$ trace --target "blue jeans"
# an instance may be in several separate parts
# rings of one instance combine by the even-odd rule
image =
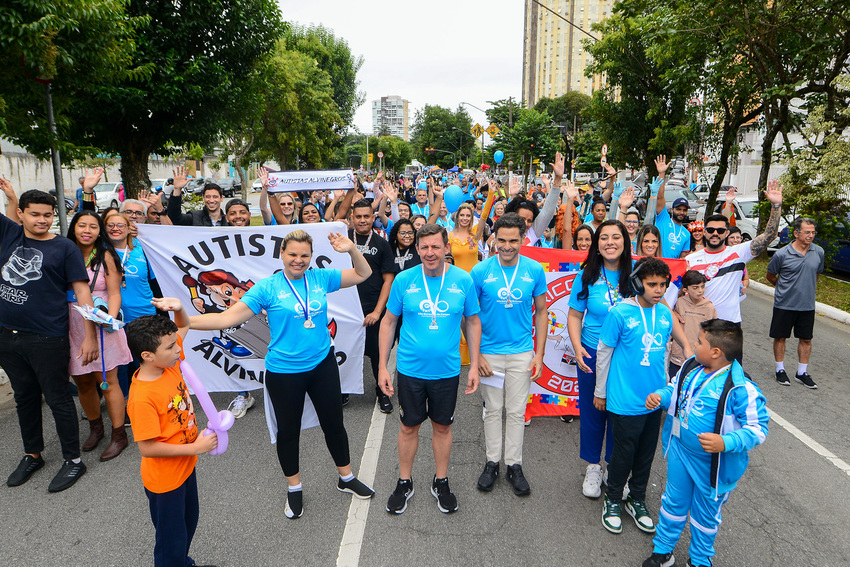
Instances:
[[[68,369],[70,357],[70,346],[68,336],[58,337],[0,328],[0,365],[6,371],[13,389],[21,434],[25,453],[40,454],[44,449],[41,400],[43,396],[53,415],[64,460],[80,458],[79,426],[77,410],[71,394]]]
[[[580,428],[580,457],[589,463],[594,464],[600,463],[602,450],[603,439],[606,447],[605,461],[610,462],[613,446],[612,424],[608,419],[607,411],[598,411],[593,404],[596,381],[595,371],[597,358],[597,350],[581,344],[590,356],[585,362],[595,373],[588,374],[577,368],[577,374],[579,390]]]
[[[163,493],[154,493],[145,489],[148,498],[151,517],[155,530],[154,567],[189,567],[195,564],[194,560],[187,555],[198,523],[199,514],[198,490],[195,470],[191,474],[181,486],[171,491]]]

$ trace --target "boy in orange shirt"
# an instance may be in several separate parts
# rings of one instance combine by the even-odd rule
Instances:
[[[155,530],[154,567],[189,567],[196,564],[188,553],[199,518],[198,492],[195,471],[197,455],[209,452],[218,446],[215,432],[205,430],[199,436],[192,400],[178,364],[183,359],[182,340],[189,329],[189,318],[178,299],[157,299],[157,308],[175,312],[175,321],[156,315],[139,317],[126,326],[128,347],[141,365],[132,380],[127,408],[132,424],[132,432],[141,454],[141,475]]]

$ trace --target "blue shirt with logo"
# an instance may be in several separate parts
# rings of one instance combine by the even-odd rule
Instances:
[[[614,349],[607,384],[607,410],[617,415],[640,415],[652,412],[644,406],[648,395],[665,386],[666,382],[666,349],[673,328],[672,313],[665,305],[660,303],[655,306],[655,320],[653,325],[653,308],[641,308],[633,298],[615,306],[604,321],[599,342]],[[651,335],[652,341],[647,352],[644,340],[644,335]],[[645,366],[642,361],[649,361]]]
[[[535,296],[545,295],[547,287],[545,273],[539,262],[523,256],[519,256],[517,265],[504,267],[504,276],[497,256],[493,256],[476,265],[472,270],[471,274],[480,305],[480,315],[482,326],[481,352],[494,355],[515,354],[533,350],[533,320],[531,314]],[[510,292],[512,308],[506,308],[508,291],[505,276],[508,283],[514,279]]]
[[[155,309],[151,303],[153,296],[149,281],[155,278],[154,272],[147,260],[142,247],[137,239],[133,239],[133,249],[115,249],[124,269],[124,286],[121,291],[121,307],[125,324],[143,315],[152,315],[156,313]]]
[[[446,264],[447,270],[441,291],[441,277],[425,277],[421,267],[404,270],[395,276],[386,309],[397,316],[403,316],[397,355],[397,370],[403,374],[420,379],[442,379],[459,376],[461,363],[459,348],[461,333],[461,318],[479,314],[479,304],[471,276],[460,268]],[[432,313],[424,285],[428,285],[432,301],[437,302],[436,321],[438,329],[431,329]]]
[[[267,370],[279,373],[293,373],[313,370],[327,355],[332,342],[328,331],[327,304],[327,294],[339,290],[341,285],[341,269],[309,269],[302,278],[290,281],[303,301],[307,301],[307,286],[309,290],[310,317],[316,327],[308,329],[304,327],[305,317],[304,308],[285,280],[285,273],[281,271],[259,281],[240,299],[256,314],[266,310],[270,331],[271,339],[265,361]]]
[[[670,216],[669,212],[666,208],[656,215],[655,225],[661,234],[660,243],[662,255],[665,258],[678,259],[682,253],[690,251],[690,247],[691,237],[687,227],[675,223]]]
[[[603,268],[599,278],[590,286],[588,296],[583,299],[579,299],[579,293],[585,288],[582,281],[583,269],[577,273],[573,282],[569,303],[570,308],[584,313],[581,338],[582,344],[593,349],[597,348],[601,328],[609,313],[622,299],[620,295],[611,291],[606,281],[618,291],[620,271],[608,271]]]

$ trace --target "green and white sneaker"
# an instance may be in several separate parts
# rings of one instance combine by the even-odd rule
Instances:
[[[630,496],[626,499],[625,506],[626,512],[634,519],[635,523],[640,530],[646,533],[655,533],[656,529],[655,525],[651,517],[650,517],[644,501],[640,500],[635,500]]]
[[[607,494],[604,495],[602,521],[604,528],[612,533],[617,534],[622,533],[621,510],[621,503],[610,499]]]

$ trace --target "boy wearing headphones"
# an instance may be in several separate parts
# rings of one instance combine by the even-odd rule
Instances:
[[[647,396],[666,385],[666,351],[673,327],[673,315],[668,307],[660,303],[670,283],[671,275],[668,265],[658,258],[644,258],[637,262],[629,280],[633,296],[623,301],[611,310],[602,328],[597,354],[597,376],[594,404],[600,411],[608,410],[613,430],[613,451],[608,468],[607,490],[604,498],[602,519],[604,528],[615,534],[622,533],[621,505],[625,485],[628,479],[629,495],[624,504],[625,510],[634,520],[638,528],[647,533],[655,533],[655,525],[645,506],[646,489],[659,435],[661,411],[647,409],[645,403]]]

